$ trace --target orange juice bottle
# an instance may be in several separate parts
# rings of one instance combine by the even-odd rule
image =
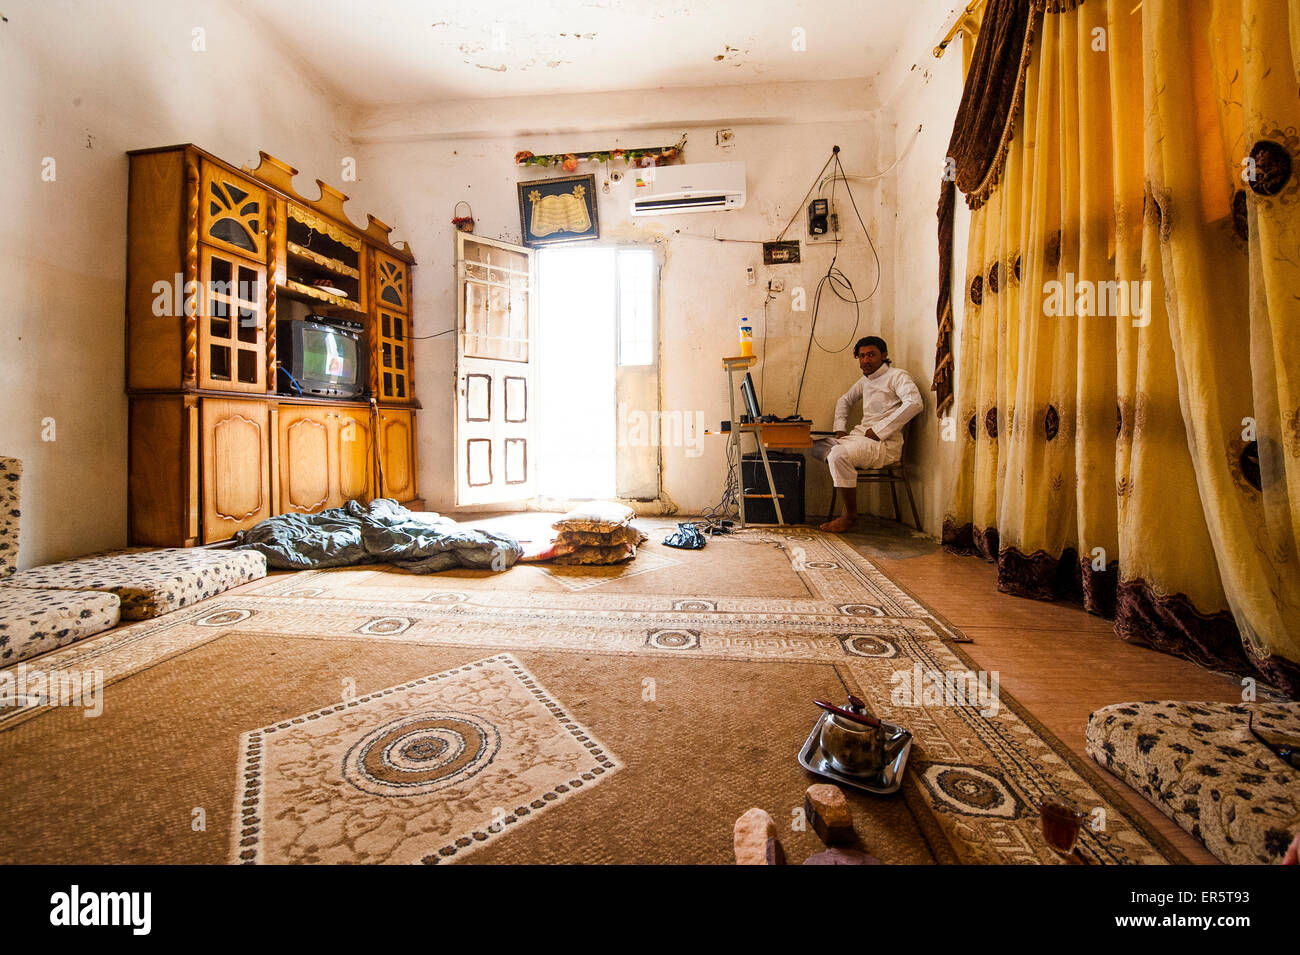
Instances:
[[[740,340],[739,338],[740,349],[739,353],[741,357],[749,357],[753,356],[753,328],[749,318],[742,317],[740,324]]]

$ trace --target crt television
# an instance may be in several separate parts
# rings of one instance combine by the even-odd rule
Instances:
[[[301,319],[292,319],[279,322],[277,328],[277,346],[279,361],[278,389],[280,394],[325,397],[355,398],[364,395],[360,329],[324,323],[313,316]]]

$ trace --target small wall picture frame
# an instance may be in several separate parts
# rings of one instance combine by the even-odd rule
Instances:
[[[572,242],[599,239],[599,228],[594,174],[582,175],[517,183],[523,244],[529,248]]]

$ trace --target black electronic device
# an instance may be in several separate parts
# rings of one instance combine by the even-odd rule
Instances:
[[[808,208],[808,226],[810,235],[818,236],[827,234],[829,230],[829,204],[828,200],[820,198],[812,201]]]
[[[803,454],[768,450],[767,455],[776,487],[775,492],[770,491],[762,459],[756,451],[743,455],[741,470],[743,489],[748,493],[766,494],[775,493],[783,495],[780,500],[782,515],[787,524],[802,524],[805,519],[804,495],[806,462]],[[771,498],[746,498],[745,503],[746,523],[776,523],[776,511]]]
[[[741,385],[742,394],[748,416],[751,421],[760,419],[761,412],[751,373],[746,372]]]
[[[344,329],[358,333],[362,332],[365,326],[362,322],[351,319],[311,313],[305,316],[305,320]]]

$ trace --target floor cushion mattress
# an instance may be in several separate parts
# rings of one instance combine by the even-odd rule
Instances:
[[[120,600],[115,594],[92,590],[41,590],[0,585],[0,666],[12,665],[112,628],[119,622]]]
[[[1140,792],[1226,864],[1279,863],[1300,827],[1300,771],[1287,764],[1265,741],[1300,737],[1300,703],[1205,703],[1156,701],[1114,704],[1091,713],[1086,731],[1087,752],[1093,759]]]
[[[33,589],[90,590],[111,592],[120,598],[122,620],[148,619],[190,605],[267,575],[266,559],[260,552],[187,548],[175,549],[122,551],[61,562],[21,571],[6,580],[7,585]]]

